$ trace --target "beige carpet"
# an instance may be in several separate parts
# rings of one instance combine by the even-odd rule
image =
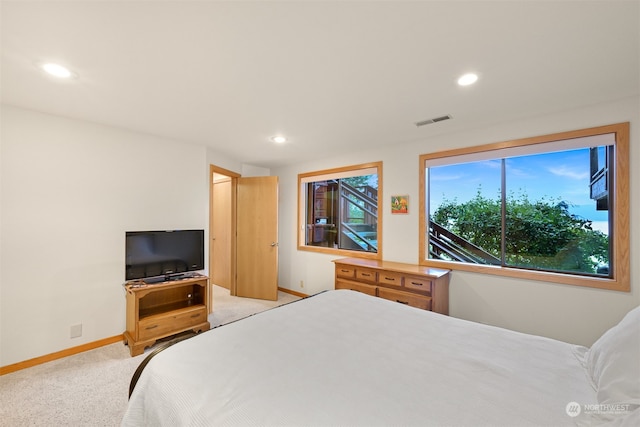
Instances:
[[[0,377],[0,426],[119,426],[127,404],[130,379],[140,363],[152,349],[147,349],[144,355],[130,357],[128,347],[121,343],[116,343],[76,355],[12,373]],[[212,327],[214,327],[300,298],[279,291],[278,301],[266,301],[235,297],[231,297],[226,289],[213,285],[214,312],[208,316]]]

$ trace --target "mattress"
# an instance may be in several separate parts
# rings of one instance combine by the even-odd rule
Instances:
[[[175,345],[156,355],[144,369],[132,394],[122,425],[189,426],[259,425],[264,426],[429,426],[498,426],[555,426],[580,424],[581,416],[570,416],[568,408],[573,402],[582,405],[596,404],[596,392],[588,379],[582,361],[586,348],[554,340],[462,320],[346,290],[336,290],[322,293],[206,332]]]

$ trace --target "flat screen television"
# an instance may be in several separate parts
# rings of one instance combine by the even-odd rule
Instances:
[[[204,230],[166,230],[162,231],[136,231],[126,232],[125,267],[126,280],[144,279],[148,282],[157,282],[175,279],[195,271],[204,269]]]

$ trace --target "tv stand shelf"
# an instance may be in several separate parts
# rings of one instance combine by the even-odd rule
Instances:
[[[124,344],[128,345],[132,357],[143,353],[146,347],[154,345],[157,340],[189,330],[196,332],[210,329],[210,324],[207,319],[209,311],[209,287],[208,276],[199,276],[183,279],[150,284],[140,280],[125,283],[127,309],[126,330],[124,334]]]
[[[176,302],[159,306],[140,310],[139,315],[140,320],[155,316],[162,315],[168,312],[176,312],[182,310],[186,308],[190,308],[191,305],[185,301],[183,302]]]

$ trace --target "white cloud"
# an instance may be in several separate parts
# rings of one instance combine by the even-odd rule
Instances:
[[[554,175],[577,180],[583,180],[589,178],[589,173],[581,169],[580,170],[572,169],[566,166],[562,165],[557,167],[548,168],[548,171]]]

